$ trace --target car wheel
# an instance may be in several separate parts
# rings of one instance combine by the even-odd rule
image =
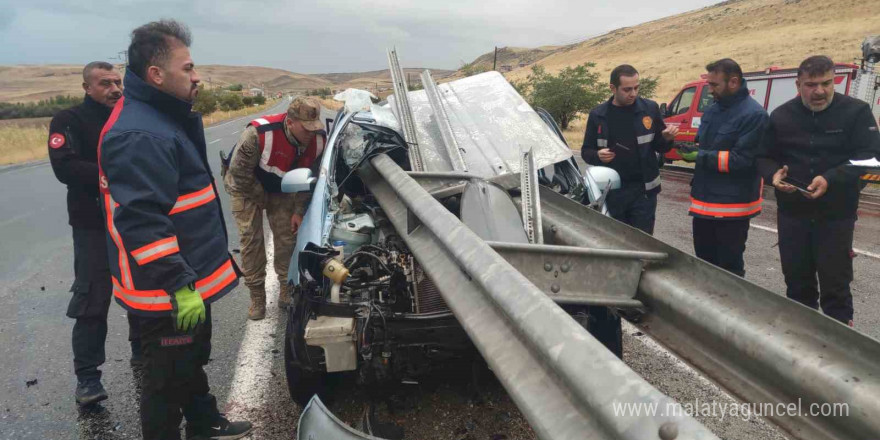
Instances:
[[[288,319],[288,323],[285,334],[284,348],[284,356],[286,379],[289,392],[292,399],[303,408],[314,394],[319,394],[323,400],[327,397],[323,394],[326,374],[321,372],[310,371],[303,368],[294,353],[295,345],[304,343],[301,336],[297,337],[295,330],[295,322],[297,321],[294,317],[296,312],[292,306]],[[302,346],[297,352],[303,353],[306,347]]]

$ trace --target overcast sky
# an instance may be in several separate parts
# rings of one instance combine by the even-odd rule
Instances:
[[[534,46],[569,43],[621,27],[633,25],[713,4],[718,0],[631,0],[627,1],[567,0],[377,0],[370,1],[342,0],[315,2],[289,1],[175,0],[0,0],[0,65],[62,63],[81,64],[94,60],[110,60],[128,46],[130,30],[139,25],[159,18],[174,18],[190,25],[194,38],[192,53],[196,64],[258,65],[306,73],[347,72],[383,69],[387,67],[385,48],[397,46],[402,66],[454,69],[497,46]]]

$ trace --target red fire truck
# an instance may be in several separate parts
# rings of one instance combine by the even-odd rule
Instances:
[[[687,83],[670,103],[660,105],[666,123],[678,124],[680,131],[676,139],[676,145],[693,145],[703,112],[714,102],[704,73],[699,80]],[[797,96],[795,82],[797,75],[797,68],[779,68],[774,66],[759,72],[744,73],[751,97],[764,106],[768,113],[773,111],[776,107]],[[880,77],[874,69],[874,59],[870,57],[860,65],[854,64],[835,64],[835,91],[855,97],[869,103],[872,107],[875,118],[880,122]],[[675,160],[682,160],[675,148],[664,156],[665,163],[670,163]],[[880,175],[864,175],[863,180],[880,182]]]

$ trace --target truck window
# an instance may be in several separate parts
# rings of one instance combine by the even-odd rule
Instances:
[[[692,104],[694,96],[696,92],[696,87],[692,87],[684,90],[681,94],[672,113],[675,115],[680,115],[688,112]]]
[[[698,113],[703,113],[710,106],[714,103],[714,99],[709,90],[709,85],[704,85],[701,91],[700,97],[697,110]]]

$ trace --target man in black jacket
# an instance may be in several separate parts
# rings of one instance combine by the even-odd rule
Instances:
[[[658,154],[664,154],[671,148],[673,140],[678,131],[677,127],[665,127],[657,104],[653,101],[639,97],[639,74],[631,65],[620,65],[611,71],[610,86],[613,96],[590,112],[581,153],[584,161],[592,165],[607,166],[617,171],[621,178],[621,188],[608,192],[606,203],[611,217],[653,235],[657,202],[657,194],[661,191],[660,182]]]
[[[114,106],[122,95],[121,78],[110,63],[93,61],[84,67],[82,85],[86,94],[83,103],[57,113],[50,123],[48,146],[50,160],[56,177],[68,187],[67,201],[70,224],[73,230],[75,281],[70,290],[73,294],[67,310],[67,316],[76,319],[72,334],[75,373],[78,380],[75,397],[78,404],[87,405],[106,399],[107,395],[100,381],[101,371],[97,368],[105,362],[105,343],[107,331],[107,316],[112,292],[105,237],[105,231],[98,202],[98,182],[97,147],[100,133]],[[139,341],[132,340],[132,365],[140,363]]]
[[[880,135],[869,106],[863,102],[834,91],[834,63],[827,56],[813,56],[801,62],[796,83],[800,95],[776,109],[764,134],[758,156],[760,172],[776,189],[780,256],[789,298],[816,309],[820,306],[825,314],[851,326],[853,322],[853,307],[849,283],[853,280],[852,244],[859,199],[859,170],[847,164],[852,159],[880,157]]]

